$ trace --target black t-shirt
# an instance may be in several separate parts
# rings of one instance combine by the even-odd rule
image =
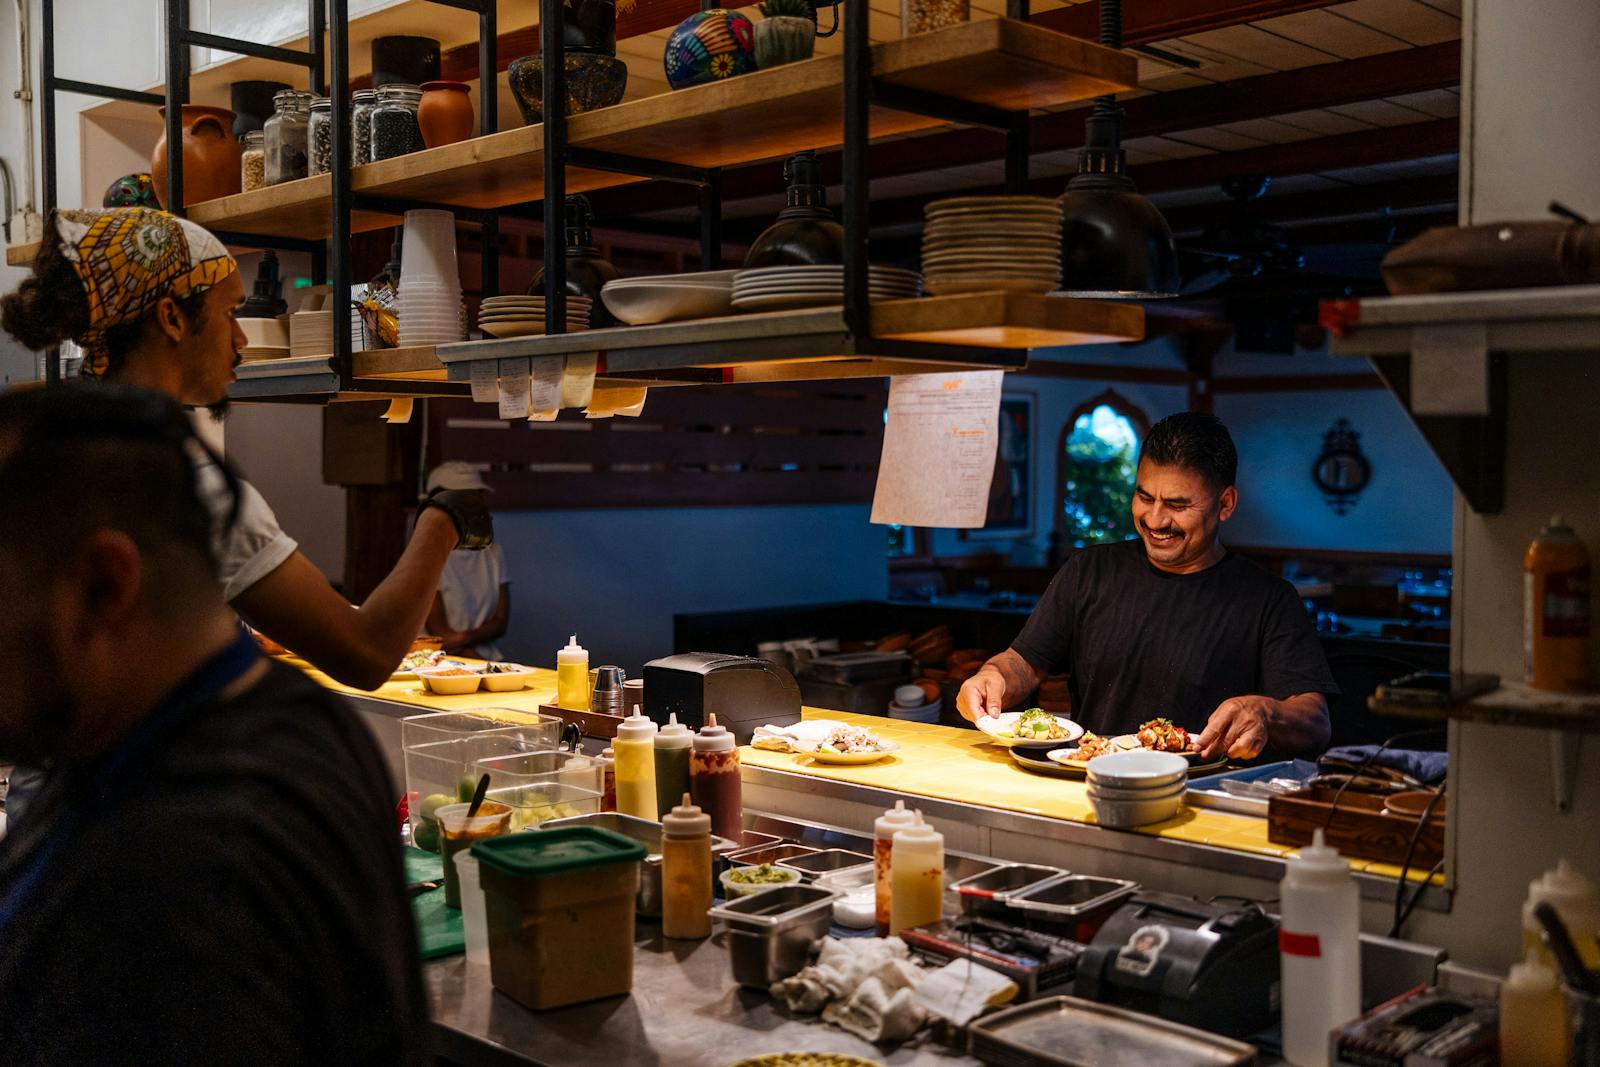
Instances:
[[[1231,553],[1207,570],[1178,576],[1150,565],[1142,541],[1135,540],[1080,550],[1060,569],[1012,647],[1035,668],[1070,672],[1075,719],[1094,732],[1107,735],[1131,732],[1151,718],[1166,717],[1197,734],[1223,700],[1240,695],[1263,695],[1277,699],[1310,692],[1332,695],[1338,692],[1311,621],[1291,585]]]
[[[29,895],[0,944],[0,1057],[6,1063],[431,1064],[431,1036],[387,770],[368,733],[343,701],[289,668],[273,664],[264,678],[234,700],[196,710],[148,749],[53,856],[41,889]],[[88,778],[62,768],[53,774],[28,812],[0,847],[0,889],[6,888]]]

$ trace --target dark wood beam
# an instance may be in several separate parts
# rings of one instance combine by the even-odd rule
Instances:
[[[1459,215],[1453,206],[1448,210],[1371,219],[1288,227],[1292,238],[1302,246],[1321,244],[1362,244],[1384,242],[1402,243],[1419,235],[1427,229],[1457,225]]]
[[[1340,0],[1140,0],[1125,5],[1122,21],[1122,36],[1125,45],[1153,43],[1227,27],[1330,6]],[[1033,22],[1068,34],[1093,40],[1099,40],[1098,3],[1086,2],[1033,15]]]
[[[1332,62],[1196,88],[1149,95],[1124,102],[1124,136],[1131,139],[1451,87],[1460,81],[1460,42],[1450,42],[1376,56]],[[868,167],[874,177],[883,178],[991,162],[1004,158],[1004,138],[985,130],[957,129],[871,146]],[[671,183],[648,183],[592,193],[597,214],[633,214],[697,204],[694,191]],[[1030,125],[1031,150],[1036,154],[1070,150],[1082,146],[1087,107],[1035,116]],[[731,170],[723,176],[724,201],[729,203],[781,190],[780,163],[772,162]],[[824,182],[836,185],[842,181],[841,156],[836,152],[823,155]]]
[[[1211,378],[1210,389],[1212,394],[1227,394],[1378,390],[1387,388],[1382,380],[1376,373],[1361,373],[1219,377]]]
[[[1426,207],[1447,207],[1456,204],[1459,180],[1455,173],[1369,185],[1352,186],[1277,196],[1267,196],[1251,203],[1248,210],[1251,218],[1258,221],[1276,223],[1323,219]],[[1195,233],[1228,218],[1232,203],[1218,202],[1177,207],[1163,213],[1175,234]]]
[[[1023,370],[1012,372],[1013,376],[1100,381],[1111,381],[1148,384],[1187,386],[1191,377],[1186,370],[1105,364],[1040,360],[1030,362]]]

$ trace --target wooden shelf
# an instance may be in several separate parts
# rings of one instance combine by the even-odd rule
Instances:
[[[842,142],[843,66],[840,56],[826,56],[571,117],[568,124],[569,142],[575,146],[697,167],[722,167],[780,158],[804,149],[832,147]],[[884,81],[1008,109],[1045,108],[1135,88],[1136,60],[1113,50],[1024,22],[993,18],[872,46],[874,74]],[[354,168],[350,185],[358,193],[484,209],[508,207],[542,200],[543,127],[537,124]],[[321,239],[330,236],[331,177],[322,175],[191,206],[189,218],[219,230]],[[939,119],[874,107],[870,132],[877,139],[942,125]],[[569,168],[568,192],[579,192],[643,180],[620,174]],[[358,211],[351,222],[355,232],[397,224],[395,215]],[[7,251],[8,264],[32,262],[21,245]]]
[[[311,401],[333,399],[339,395],[339,382],[330,354],[256,361],[242,364],[236,372],[236,381],[229,391],[229,398],[237,401],[301,399]],[[354,353],[354,375],[366,385],[365,398],[374,399],[387,395],[399,396],[410,395],[404,382],[445,382],[447,369],[439,362],[431,345]],[[395,388],[391,394],[382,389],[383,382],[394,382]]]
[[[1521,726],[1582,733],[1600,733],[1600,694],[1565,694],[1533,689],[1520,683],[1506,683],[1495,690],[1460,704],[1441,706],[1369,699],[1369,708],[1380,714],[1435,720],[1453,719],[1501,725]]]
[[[470,380],[470,364],[482,360],[604,352],[606,376],[646,381],[656,375],[693,370],[722,372],[698,380],[727,383],[763,380],[868,376],[966,367],[1021,368],[1032,348],[1135,341],[1144,338],[1143,309],[1137,304],[1047,297],[1029,294],[990,292],[883,302],[872,305],[872,341],[907,343],[905,350],[886,354],[850,336],[838,307],[762,313],[680,322],[438,346],[437,356],[454,382]]]

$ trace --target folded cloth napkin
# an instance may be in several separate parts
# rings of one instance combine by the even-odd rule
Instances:
[[[1379,751],[1379,745],[1353,745],[1334,748],[1324,753],[1322,760],[1330,763],[1358,765],[1369,759],[1372,765],[1398,771],[1426,785],[1437,785],[1446,779],[1448,764],[1448,753],[1390,748]]]
[[[788,752],[815,752],[832,731],[844,726],[843,722],[832,720],[808,720],[785,726],[764,725],[756,727],[752,734],[752,746],[759,749]]]
[[[824,939],[816,962],[792,977],[773,984],[769,993],[794,1013],[822,1014],[822,1018],[869,1040],[898,1040],[911,1035],[926,1022],[927,1014],[910,995],[925,973],[910,961],[907,946],[899,938]]]

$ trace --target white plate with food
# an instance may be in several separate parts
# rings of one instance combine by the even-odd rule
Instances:
[[[977,728],[996,743],[1006,747],[1060,747],[1083,736],[1084,728],[1069,718],[1048,713],[1036,707],[1021,712],[1009,712],[996,716],[981,717],[976,724]]]
[[[810,755],[819,763],[834,765],[858,765],[872,763],[885,758],[900,748],[896,742],[881,738],[865,729],[842,724],[829,733]]]

